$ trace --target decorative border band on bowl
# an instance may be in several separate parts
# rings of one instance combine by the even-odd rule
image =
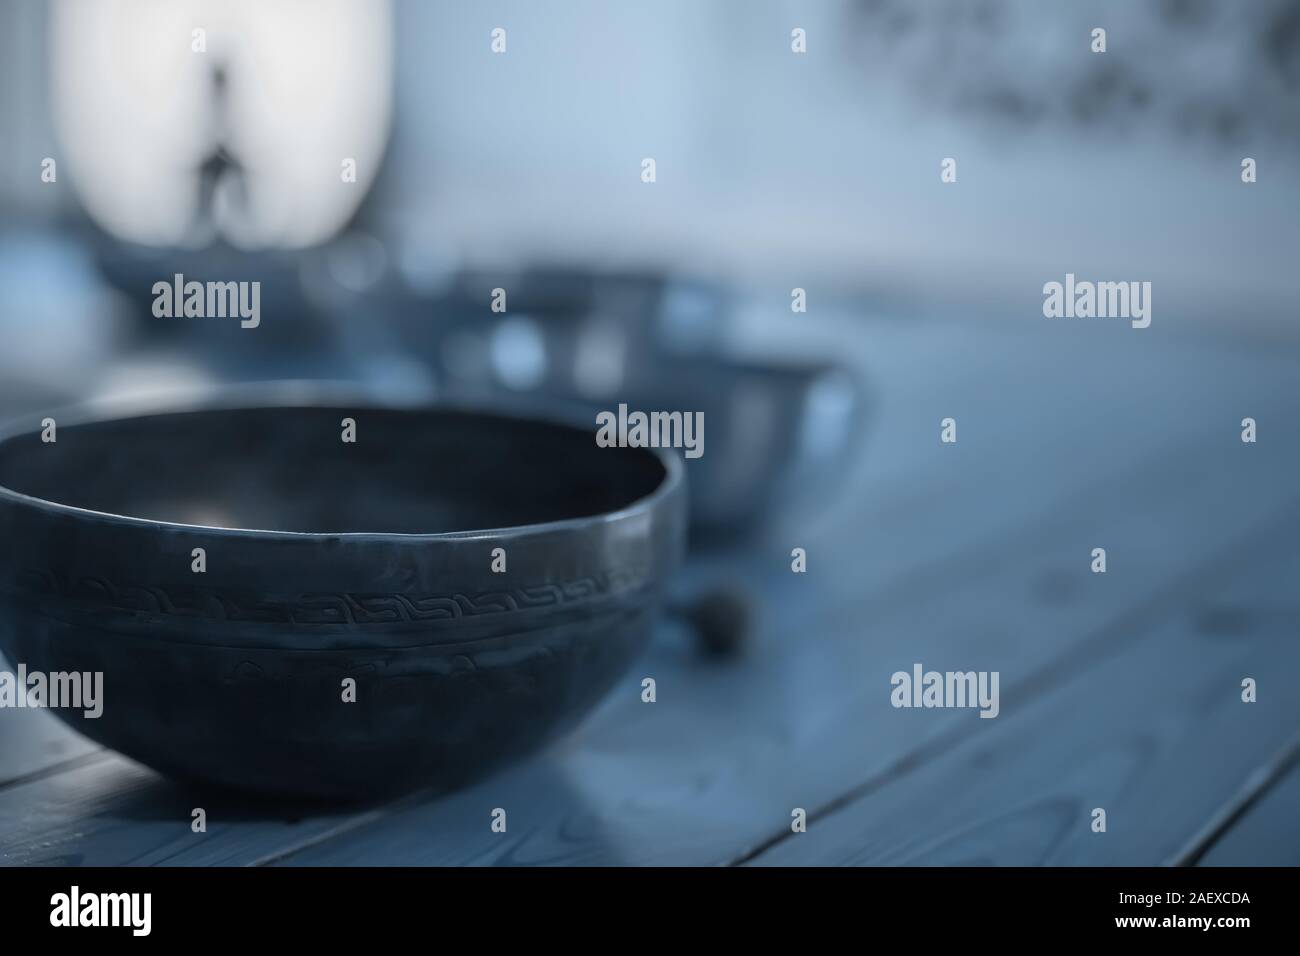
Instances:
[[[300,626],[358,626],[440,622],[577,605],[636,591],[648,579],[646,567],[623,567],[568,581],[481,592],[474,594],[312,593],[282,598],[264,598],[197,589],[181,592],[137,585],[120,585],[100,577],[72,578],[46,570],[27,568],[17,573],[14,583],[18,596],[62,600],[78,606],[113,613],[148,615],[225,622],[278,623]]]

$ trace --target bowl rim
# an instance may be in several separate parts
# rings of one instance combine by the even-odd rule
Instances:
[[[585,431],[587,426],[576,421],[575,416],[559,409],[522,413],[517,403],[442,399],[420,405],[383,402],[374,396],[352,390],[307,393],[296,391],[266,393],[244,389],[218,389],[116,404],[88,403],[43,416],[57,418],[59,426],[75,427],[211,411],[254,411],[268,409],[341,409],[363,414],[367,411],[476,415]],[[512,539],[560,531],[571,531],[630,520],[654,511],[660,503],[681,490],[685,482],[685,465],[671,449],[632,446],[654,455],[665,471],[662,479],[651,492],[613,511],[529,524],[441,532],[299,531],[251,528],[234,528],[161,520],[89,509],[22,493],[0,483],[0,504],[8,503],[51,515],[71,517],[98,523],[224,536],[301,541],[347,540],[352,541],[424,542],[487,539]],[[0,444],[41,432],[41,426],[31,427],[30,417],[0,427]]]

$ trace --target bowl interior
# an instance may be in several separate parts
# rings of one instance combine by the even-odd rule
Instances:
[[[598,447],[590,430],[498,415],[458,411],[293,407],[180,412],[59,427],[56,442],[44,444],[35,432],[0,441],[0,486],[47,501],[116,515],[225,528],[322,533],[442,533],[504,528],[590,516],[619,510],[652,493],[667,477],[660,458],[645,449]],[[343,419],[355,420],[355,442],[343,442]]]

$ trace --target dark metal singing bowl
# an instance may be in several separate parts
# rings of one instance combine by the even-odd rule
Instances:
[[[103,716],[55,711],[83,734],[167,774],[270,794],[336,799],[369,798],[423,785],[454,786],[541,745],[597,703],[647,642],[662,585],[683,554],[686,514],[682,466],[675,456],[643,449],[597,447],[592,430],[489,413],[344,407],[210,408],[59,426],[55,443],[43,443],[39,430],[0,439],[0,649],[31,672],[103,672]],[[356,420],[356,443],[341,441],[343,418]],[[505,573],[491,570],[496,548],[505,549]],[[206,572],[194,572],[197,548],[205,551]],[[355,680],[355,702],[344,702],[346,680]]]

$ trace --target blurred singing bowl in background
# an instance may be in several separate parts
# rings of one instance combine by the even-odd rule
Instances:
[[[8,434],[0,448],[0,645],[12,665],[43,672],[103,672],[103,713],[97,720],[70,709],[55,713],[87,736],[167,774],[273,795],[335,799],[370,798],[421,786],[456,786],[537,747],[581,717],[609,689],[648,640],[664,584],[683,553],[686,515],[683,464],[674,456],[645,449],[597,447],[591,428],[450,408],[419,410],[348,406],[237,406],[208,402],[183,410],[57,426],[57,442],[44,443],[39,430]],[[355,420],[356,443],[342,441],[344,418]],[[202,549],[206,570],[196,571],[196,549]]]
[[[458,401],[524,409],[548,408],[594,425],[595,415],[627,403],[629,410],[703,413],[704,454],[688,461],[692,545],[732,544],[767,528],[777,514],[794,515],[806,507],[824,505],[860,449],[868,411],[866,388],[855,374],[832,361],[733,357],[723,352],[723,333],[730,307],[727,287],[721,283],[643,272],[605,273],[537,266],[511,280],[463,272],[436,296],[420,294],[396,279],[373,287],[365,297],[334,291],[324,309],[341,335],[361,324],[366,338],[351,351],[359,351],[375,338],[370,315],[383,315],[390,335],[391,360],[417,360],[428,369],[442,395]],[[509,311],[493,314],[489,306],[494,281],[510,286]],[[326,272],[315,287],[330,288]]]
[[[577,396],[572,390],[495,396],[495,405],[526,410],[540,402],[569,419],[596,422],[596,414],[626,405],[629,410],[699,413],[703,426],[700,456],[685,458],[690,506],[690,537],[692,548],[745,546],[783,518],[796,519],[811,509],[826,506],[859,450],[868,409],[862,386],[849,371],[831,362],[759,361],[702,355],[632,366],[622,384],[600,399]]]
[[[689,482],[691,538],[693,545],[733,544],[778,523],[778,517],[797,517],[808,508],[824,508],[857,454],[865,426],[867,407],[862,385],[849,371],[831,362],[763,361],[712,356],[691,356],[657,366],[642,366],[630,372],[627,385],[609,399],[634,409],[699,411],[704,421],[703,456],[685,461]]]

